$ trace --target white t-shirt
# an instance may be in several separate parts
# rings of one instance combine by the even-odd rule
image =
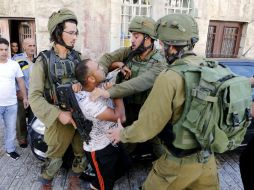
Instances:
[[[18,63],[15,61],[8,59],[6,63],[0,63],[0,106],[6,106],[13,105],[17,103],[16,89],[15,82],[16,78],[24,77],[23,76],[23,74]]]
[[[93,122],[92,130],[90,134],[91,139],[88,145],[84,141],[83,147],[85,151],[89,151],[90,152],[100,150],[104,148],[110,144],[110,140],[106,137],[106,133],[108,129],[113,128],[117,126],[117,123],[109,121],[101,120],[97,119],[96,117],[107,109],[107,107],[114,108],[113,103],[111,99],[106,99],[101,97],[99,98],[94,102],[89,99],[90,92],[85,91],[81,91],[75,94],[80,108],[82,111],[85,117]]]

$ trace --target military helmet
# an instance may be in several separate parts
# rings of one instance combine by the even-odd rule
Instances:
[[[145,34],[146,34],[151,37],[151,38],[156,39],[155,26],[156,22],[151,18],[143,16],[135,16],[131,21],[129,25],[129,32],[139,32]]]
[[[158,39],[169,45],[183,46],[188,45],[193,45],[197,42],[199,38],[199,34],[197,22],[195,20],[192,16],[184,14],[169,14],[159,19],[156,24],[156,31]]]
[[[51,16],[49,17],[48,24],[48,30],[50,34],[51,35],[55,29],[57,25],[63,22],[63,21],[71,19],[76,21],[78,24],[77,19],[77,18],[75,14],[70,10],[68,9],[65,8],[61,9],[57,12],[53,12]]]

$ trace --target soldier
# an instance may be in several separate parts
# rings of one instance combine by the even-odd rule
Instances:
[[[131,21],[128,29],[131,34],[131,38],[132,46],[125,48],[121,48],[111,53],[106,53],[100,58],[99,63],[103,68],[105,72],[113,69],[120,68],[124,75],[121,83],[115,85],[106,91],[99,89],[95,89],[92,94],[92,99],[96,99],[99,95],[100,96],[115,98],[125,98],[124,100],[126,111],[126,119],[127,117],[126,125],[130,124],[137,119],[138,113],[141,107],[145,101],[152,87],[156,77],[158,76],[160,72],[166,68],[165,58],[160,54],[159,50],[156,50],[154,46],[154,41],[156,40],[155,27],[155,21],[151,18],[143,16],[136,16]],[[156,146],[152,147],[155,149],[156,155],[160,155],[160,148]],[[141,145],[135,152],[139,152],[145,147]],[[151,150],[143,152],[143,156],[144,155],[152,151]],[[133,157],[140,156],[140,154],[133,153]],[[151,149],[149,146],[145,149]]]
[[[179,74],[172,70],[164,70],[158,77],[149,96],[140,111],[138,119],[132,125],[125,128],[118,122],[119,127],[108,131],[108,137],[116,143],[121,140],[123,142],[142,142],[152,138],[157,135],[166,128],[168,122],[172,122],[173,126],[168,125],[171,133],[166,133],[171,146],[165,146],[166,152],[158,160],[154,162],[153,167],[143,185],[143,189],[148,190],[161,189],[159,190],[173,189],[182,190],[180,189],[211,190],[215,190],[219,189],[219,185],[215,160],[213,153],[208,155],[206,160],[202,159],[202,153],[199,148],[187,149],[183,147],[186,146],[198,145],[193,135],[186,135],[188,131],[181,125],[176,129],[175,124],[183,121],[179,120],[183,113],[185,102],[185,87],[184,78]],[[176,14],[171,14],[161,18],[157,22],[157,31],[158,37],[162,43],[168,65],[179,63],[181,59],[188,64],[197,65],[202,62],[202,59],[196,56],[192,51],[195,44],[198,40],[198,27],[196,21],[190,15]]]
[[[47,155],[47,160],[42,169],[41,179],[42,185],[42,189],[52,189],[51,183],[54,177],[62,165],[62,158],[68,147],[71,143],[75,157],[73,161],[71,174],[69,176],[69,180],[68,189],[80,189],[80,185],[79,176],[85,168],[86,163],[82,146],[82,141],[79,134],[75,129],[75,124],[70,112],[63,111],[59,109],[56,93],[56,89],[57,85],[75,81],[74,74],[74,65],[80,61],[80,54],[76,51],[73,48],[77,39],[78,32],[77,27],[77,17],[73,12],[67,9],[61,9],[50,16],[48,23],[48,30],[50,34],[50,41],[54,43],[51,50],[41,52],[33,66],[30,76],[30,84],[29,99],[32,110],[36,116],[44,123],[46,127],[44,139],[48,146]]]
[[[239,164],[239,165],[243,186],[245,190],[249,190],[253,189],[253,175],[254,165],[253,161],[254,155],[253,153],[254,149],[254,137],[252,137],[249,141],[247,145],[240,155]],[[252,98],[252,122],[253,124],[254,110],[254,101]],[[250,79],[252,89],[254,86],[254,77],[252,77]]]
[[[23,44],[24,53],[16,54],[12,57],[12,59],[18,62],[23,73],[26,87],[26,91],[28,94],[29,84],[29,75],[30,69],[34,60],[35,52],[36,54],[36,49],[35,40],[31,38],[24,39],[22,46]],[[33,115],[29,106],[26,110],[25,110],[22,104],[22,97],[19,89],[17,90],[18,106],[18,110],[16,127],[17,131],[17,137],[19,144],[21,148],[26,148],[27,146],[27,129],[26,116],[27,114],[29,119]]]

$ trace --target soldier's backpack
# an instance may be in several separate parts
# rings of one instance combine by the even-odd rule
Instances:
[[[192,133],[199,145],[201,150],[209,150],[209,152],[223,153],[225,151],[234,149],[240,145],[244,138],[246,130],[250,123],[251,119],[251,105],[252,101],[251,94],[251,86],[248,78],[237,75],[225,66],[221,65],[214,61],[205,60],[198,66],[194,66],[190,64],[186,64],[182,59],[178,59],[177,63],[168,68],[178,73],[184,78],[185,84],[185,103],[183,113],[181,117],[173,127],[174,132],[180,129],[176,128],[182,127],[186,130]]]

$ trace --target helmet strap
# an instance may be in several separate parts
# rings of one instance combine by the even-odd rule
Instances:
[[[148,38],[148,35],[146,34],[144,34],[144,37],[141,43],[137,49],[132,52],[135,52],[135,55],[138,55],[143,53],[148,50],[148,49],[153,48],[154,44],[152,43],[150,43],[152,44],[146,47],[145,48],[144,43],[147,36]]]
[[[180,49],[182,50],[177,51],[177,53],[173,54],[168,55],[170,54],[168,54],[170,46],[171,45],[165,45],[164,43],[164,53],[168,64],[170,65],[176,60],[182,58],[182,55],[183,57],[185,50],[184,52],[184,48]]]
[[[71,50],[74,48],[72,46],[68,46],[63,40],[62,38],[60,39],[58,39],[56,43],[57,43],[63,46],[67,49]]]

